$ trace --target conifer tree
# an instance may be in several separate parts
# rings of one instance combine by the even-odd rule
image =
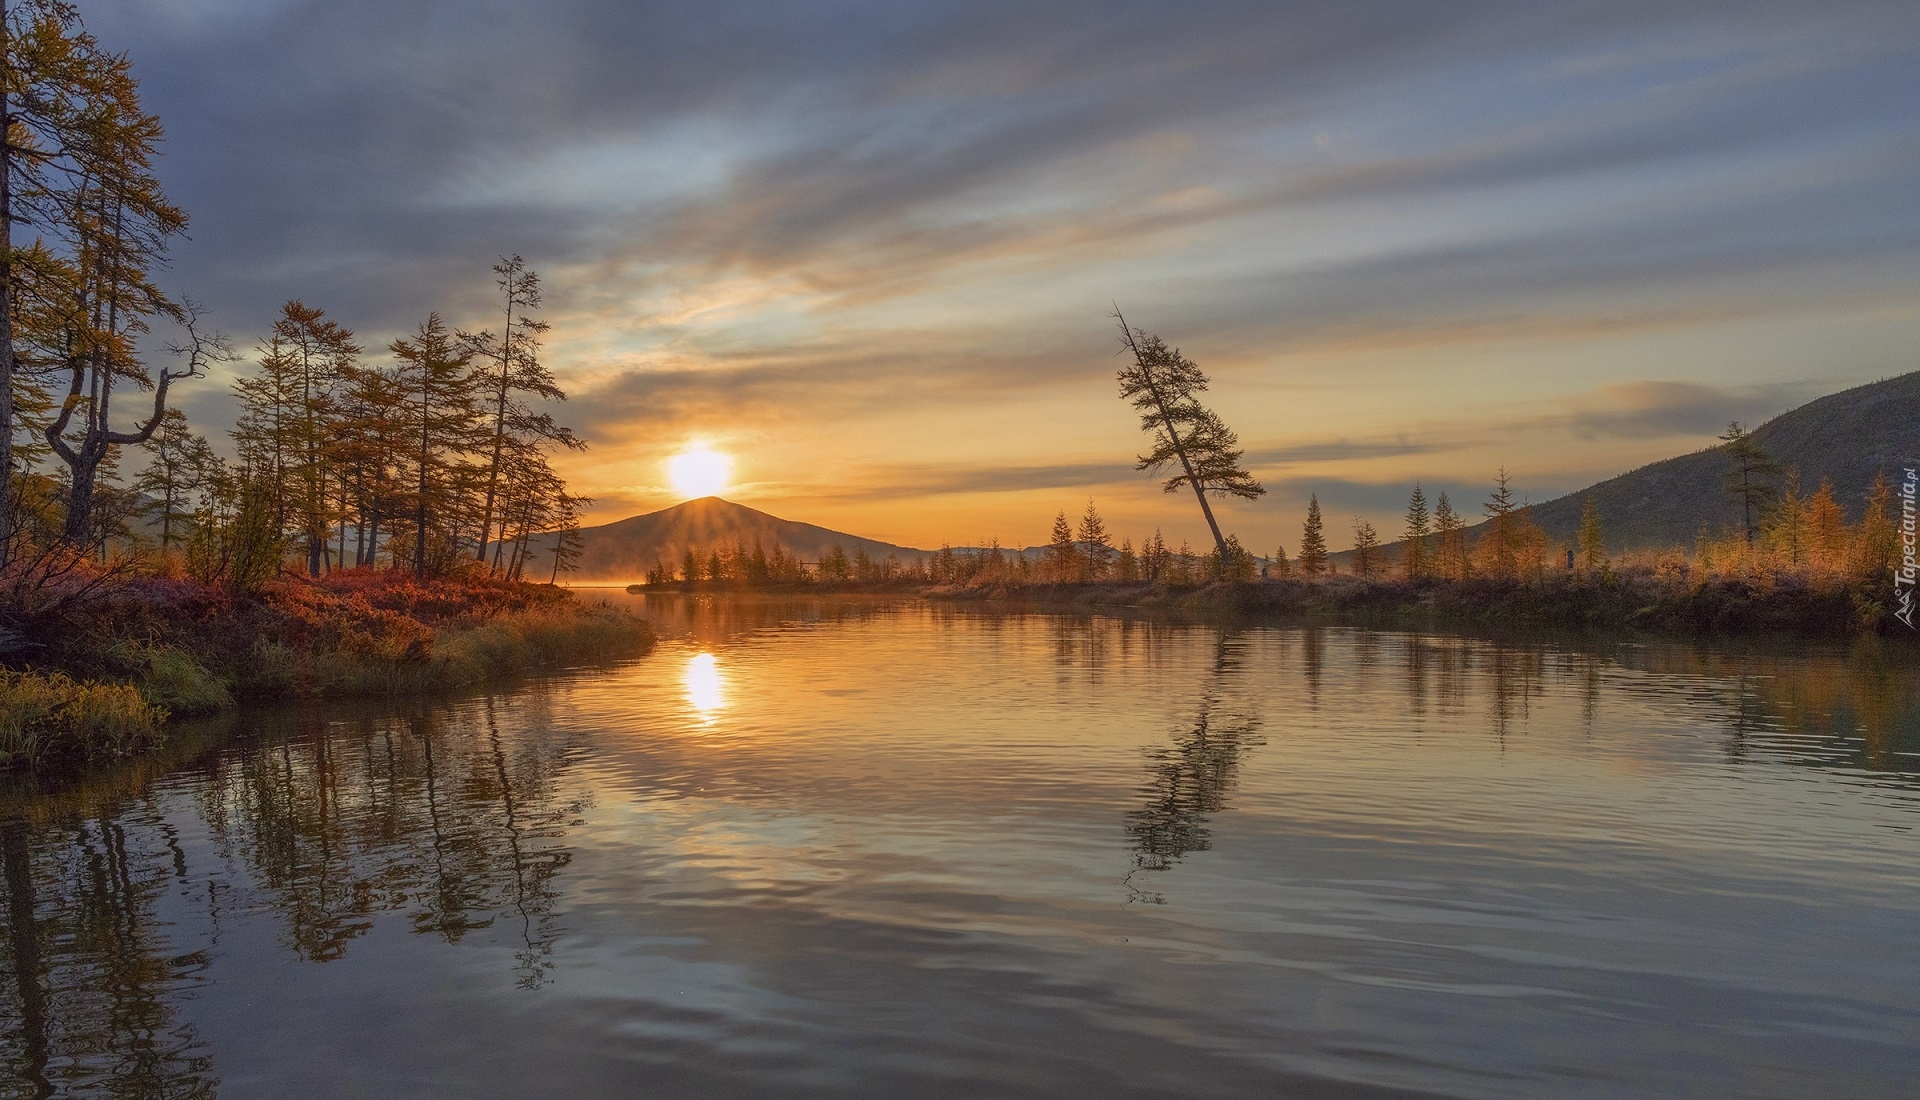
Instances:
[[[1402,561],[1402,570],[1405,577],[1410,580],[1425,576],[1429,567],[1427,545],[1431,530],[1428,506],[1421,487],[1417,482],[1410,496],[1406,516],[1406,525],[1403,537],[1405,545]]]
[[[1603,531],[1595,497],[1590,493],[1583,502],[1581,520],[1577,538],[1578,555],[1582,570],[1598,573],[1606,564]]]
[[[1516,576],[1518,571],[1515,550],[1514,512],[1517,506],[1510,488],[1510,476],[1502,465],[1496,476],[1496,486],[1483,508],[1488,524],[1479,541],[1477,549],[1482,570],[1495,577],[1508,578]]]
[[[1083,580],[1097,581],[1105,578],[1114,551],[1103,521],[1090,497],[1086,511],[1081,520],[1075,536],[1079,558],[1080,573]]]
[[[419,325],[413,339],[396,339],[389,348],[398,361],[397,378],[407,396],[403,405],[411,438],[413,547],[412,568],[417,578],[426,576],[429,570],[430,531],[446,539],[445,549],[451,550],[450,533],[458,528],[461,481],[460,454],[470,443],[475,411],[467,383],[468,354],[457,347],[436,312]]]
[[[1176,465],[1179,471],[1164,482],[1165,492],[1176,492],[1184,485],[1192,488],[1213,537],[1221,564],[1231,561],[1228,545],[1208,501],[1209,494],[1254,499],[1264,494],[1265,490],[1240,464],[1243,453],[1236,436],[1217,415],[1197,400],[1209,385],[1206,375],[1191,361],[1156,337],[1128,326],[1117,309],[1114,314],[1133,362],[1118,372],[1121,396],[1140,413],[1141,428],[1154,438],[1154,449],[1138,458],[1137,470],[1159,472]]]
[[[1377,531],[1371,522],[1356,515],[1354,521],[1355,550],[1353,560],[1353,571],[1357,576],[1370,576],[1378,565],[1379,543]]]
[[[1852,554],[1853,577],[1863,584],[1870,584],[1876,580],[1889,578],[1899,555],[1899,529],[1892,517],[1893,492],[1884,470],[1878,471],[1866,498],[1866,505],[1853,539]]]
[[[1140,569],[1139,560],[1129,536],[1122,540],[1116,559],[1116,571],[1117,579],[1123,582],[1134,582],[1140,580]]]
[[[1733,468],[1726,476],[1725,487],[1728,495],[1740,503],[1746,544],[1751,547],[1767,510],[1779,494],[1770,481],[1781,474],[1782,468],[1758,446],[1738,422],[1733,422],[1719,438],[1723,441],[1723,449],[1733,461]]]
[[[1774,552],[1785,556],[1789,565],[1798,566],[1802,564],[1807,552],[1807,500],[1803,495],[1797,469],[1787,471],[1781,494],[1770,514],[1765,529],[1767,544]]]
[[[1302,574],[1315,575],[1326,571],[1328,563],[1321,511],[1317,501],[1317,494],[1310,494],[1310,499],[1298,558]]]
[[[161,550],[167,551],[195,514],[193,496],[218,475],[220,460],[205,439],[192,432],[184,415],[172,408],[166,410],[159,428],[142,445],[150,460],[133,487],[151,498],[151,503],[141,510],[158,518],[161,530]]]
[[[321,574],[328,532],[335,515],[332,496],[337,477],[333,467],[333,445],[341,433],[338,394],[353,375],[361,349],[353,340],[353,331],[327,319],[323,310],[289,299],[272,326],[270,339],[284,360],[284,398],[291,407],[282,416],[280,427],[290,438],[283,442],[282,463],[291,462],[291,469],[281,468],[283,499],[305,545],[309,576]]]
[[[1464,524],[1454,510],[1446,493],[1442,491],[1439,495],[1434,514],[1434,529],[1438,544],[1436,559],[1440,574],[1452,580],[1464,580],[1470,571],[1465,547]]]
[[[219,342],[196,335],[194,309],[172,301],[152,281],[170,238],[184,231],[187,216],[166,198],[152,170],[162,132],[158,119],[143,110],[127,58],[94,50],[85,69],[84,106],[76,120],[78,146],[74,184],[58,197],[67,262],[49,282],[48,296],[61,302],[62,321],[39,341],[54,371],[68,380],[56,416],[42,431],[50,447],[67,467],[67,511],[62,539],[71,546],[88,544],[97,473],[113,448],[146,441],[162,421],[171,382],[198,376]],[[152,371],[137,357],[136,345],[156,316],[186,326],[191,344],[179,350],[185,369]],[[153,391],[151,414],[128,430],[113,427],[112,394],[124,384]]]
[[[1274,576],[1283,577],[1290,575],[1290,564],[1283,545],[1276,545],[1271,564],[1271,571]]]
[[[1848,534],[1844,513],[1833,496],[1831,482],[1823,478],[1818,490],[1806,503],[1806,525],[1809,556],[1814,564],[1823,571],[1836,571],[1844,567],[1848,553]]]

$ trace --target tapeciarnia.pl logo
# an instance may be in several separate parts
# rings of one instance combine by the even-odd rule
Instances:
[[[1920,490],[1920,477],[1914,468],[1905,468],[1901,490],[1902,518],[1900,526],[1901,560],[1895,569],[1894,592],[1896,603],[1895,617],[1912,629],[1917,629],[1913,618],[1915,609],[1913,602],[1916,580],[1920,578],[1920,563],[1916,563],[1916,495]]]

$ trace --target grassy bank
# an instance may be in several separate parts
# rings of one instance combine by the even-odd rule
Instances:
[[[1189,611],[1351,621],[1407,627],[1456,625],[1544,627],[1579,630],[1627,630],[1666,635],[1727,634],[1786,634],[1822,637],[1909,633],[1870,592],[1847,586],[1814,584],[1788,576],[1687,578],[1647,573],[1551,575],[1532,582],[1476,578],[1464,581],[1395,579],[1341,575],[1186,588],[1119,582],[1055,585],[951,587],[928,589],[930,598],[1011,602],[1094,609],[1106,606],[1157,607]]]
[[[119,756],[149,748],[164,738],[167,719],[213,714],[244,700],[431,694],[572,665],[601,663],[642,653],[655,641],[647,622],[625,611],[585,601],[552,586],[488,580],[414,581],[388,573],[349,572],[315,580],[282,578],[254,597],[234,598],[215,588],[175,578],[139,577],[120,580],[53,620],[26,623],[9,655],[13,669],[0,671],[0,768],[42,768]]]

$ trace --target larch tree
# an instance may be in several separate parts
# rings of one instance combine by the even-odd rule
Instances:
[[[1172,493],[1187,485],[1193,491],[1211,533],[1223,569],[1232,561],[1231,551],[1209,503],[1209,495],[1256,499],[1266,491],[1241,464],[1243,454],[1235,435],[1213,411],[1202,405],[1197,397],[1208,389],[1208,379],[1198,366],[1154,335],[1129,327],[1117,309],[1114,314],[1133,361],[1118,372],[1120,395],[1140,413],[1140,427],[1154,439],[1153,449],[1138,458],[1136,469],[1158,473],[1173,468],[1178,470],[1165,480],[1164,491]]]
[[[461,455],[470,448],[476,411],[468,382],[469,354],[458,346],[436,312],[419,325],[412,339],[396,339],[389,347],[398,362],[398,380],[406,395],[403,407],[406,415],[413,471],[412,502],[413,549],[411,566],[417,578],[428,575],[430,530],[446,538],[445,550],[451,551],[451,532],[457,529],[461,510],[458,497],[463,486]],[[430,516],[439,526],[430,525]]]
[[[183,531],[195,514],[193,495],[207,486],[218,475],[220,460],[206,440],[192,431],[184,415],[171,407],[165,411],[160,427],[140,446],[149,456],[149,462],[134,483],[134,488],[152,501],[141,510],[159,519],[161,551],[171,550],[177,531]]]
[[[1412,580],[1425,576],[1429,568],[1428,540],[1432,532],[1428,505],[1421,487],[1417,482],[1409,498],[1403,539],[1405,547],[1402,558],[1402,572],[1407,579]]]
[[[321,574],[328,536],[336,513],[332,442],[340,436],[339,394],[352,376],[362,349],[353,341],[354,332],[326,318],[324,311],[289,299],[272,326],[271,340],[285,355],[291,376],[290,397],[293,406],[286,426],[290,431],[293,468],[282,490],[291,496],[291,516],[305,545],[309,576]]]
[[[1437,500],[1434,513],[1434,529],[1437,543],[1436,566],[1441,575],[1453,580],[1464,580],[1471,571],[1465,544],[1464,523],[1455,511],[1446,493],[1442,490]]]
[[[493,266],[504,317],[501,329],[458,334],[474,362],[483,413],[488,422],[487,454],[476,544],[476,561],[487,561],[489,542],[497,523],[503,531],[508,521],[499,507],[504,481],[510,476],[516,450],[523,455],[552,445],[577,450],[586,446],[573,433],[533,406],[532,401],[563,401],[567,397],[539,357],[540,340],[550,327],[531,314],[543,304],[539,273],[528,269],[517,253]]]
[[[1483,509],[1488,521],[1477,548],[1482,569],[1493,577],[1511,578],[1517,575],[1515,516],[1518,507],[1510,487],[1510,476],[1503,465],[1496,474],[1495,487]]]
[[[1298,559],[1302,574],[1315,575],[1326,571],[1328,562],[1321,510],[1317,500],[1317,494],[1310,494],[1310,500],[1304,524]]]
[[[1354,516],[1354,532],[1355,542],[1353,568],[1355,575],[1370,576],[1378,565],[1379,549],[1379,540],[1377,530],[1371,522],[1359,516]]]
[[[71,4],[56,0],[0,0],[0,567],[11,559],[22,523],[17,513],[26,487],[16,480],[21,411],[45,409],[47,401],[26,376],[32,355],[22,355],[21,305],[65,296],[46,284],[70,282],[72,266],[48,244],[66,238],[67,212],[90,172],[86,162],[96,138],[88,121],[102,93],[101,71],[113,60],[82,27]],[[24,248],[15,246],[15,227],[27,230],[34,241]]]
[[[1725,491],[1741,505],[1746,544],[1751,547],[1769,508],[1778,497],[1778,489],[1771,481],[1782,474],[1782,467],[1754,442],[1750,434],[1734,421],[1719,438],[1723,444],[1722,448],[1733,461],[1733,467],[1725,477]]]
[[[1085,512],[1079,524],[1075,538],[1080,559],[1081,573],[1084,580],[1093,581],[1104,579],[1108,571],[1114,552],[1110,537],[1091,497]]]
[[[51,295],[62,307],[55,330],[40,337],[56,374],[67,379],[57,412],[42,434],[68,469],[67,506],[62,539],[72,546],[88,544],[97,473],[113,448],[144,442],[161,424],[171,383],[199,375],[208,362],[224,352],[223,342],[201,334],[194,307],[173,302],[151,281],[171,237],[185,231],[186,215],[166,198],[152,169],[163,132],[157,117],[144,111],[126,57],[94,50],[85,69],[84,104],[76,129],[78,181],[61,196],[64,262]],[[157,316],[186,328],[188,344],[172,349],[185,361],[182,368],[151,371],[136,356],[136,343]],[[112,398],[117,387],[129,386],[153,391],[151,412],[126,431],[114,428]]]
[[[1598,573],[1606,564],[1603,531],[1596,500],[1590,493],[1583,502],[1581,520],[1577,535],[1577,548],[1581,569],[1591,573]]]
[[[1060,510],[1054,522],[1046,552],[1048,564],[1056,582],[1068,582],[1074,579],[1079,571],[1080,556],[1075,545],[1074,529],[1064,512]]]

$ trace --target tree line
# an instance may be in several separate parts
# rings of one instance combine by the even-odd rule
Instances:
[[[101,47],[64,0],[9,0],[1,5],[0,98],[0,429],[0,568],[26,563],[44,573],[81,551],[103,556],[145,524],[162,551],[197,579],[252,590],[293,559],[310,575],[385,565],[426,578],[470,565],[510,578],[525,573],[533,534],[559,530],[552,577],[578,556],[578,514],[589,501],[569,493],[549,458],[585,444],[542,407],[566,397],[541,359],[541,279],[517,254],[496,263],[496,319],[471,331],[451,328],[434,312],[373,360],[346,326],[299,299],[286,302],[233,386],[240,413],[226,458],[169,403],[175,384],[240,360],[225,337],[208,329],[201,308],[162,289],[155,279],[170,242],[186,230],[187,214],[167,199],[152,169],[164,129],[142,106],[127,56]],[[156,324],[176,334],[149,362]]]

